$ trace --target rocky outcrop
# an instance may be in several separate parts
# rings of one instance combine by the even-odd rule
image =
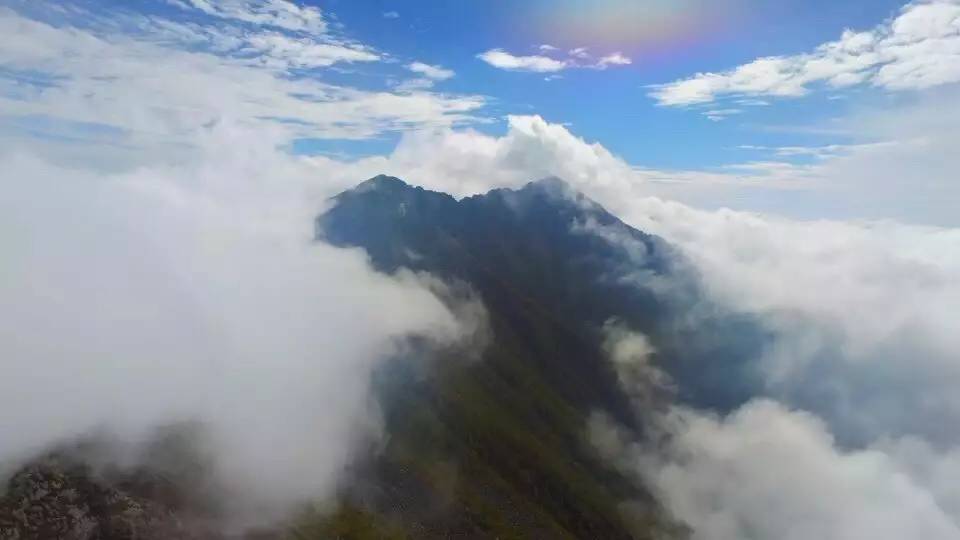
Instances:
[[[49,457],[24,467],[10,479],[4,494],[0,499],[0,540],[189,540],[211,537],[186,526],[173,510],[160,504],[125,492],[93,474],[89,467],[53,457]]]

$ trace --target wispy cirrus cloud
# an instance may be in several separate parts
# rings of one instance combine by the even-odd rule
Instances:
[[[743,109],[733,108],[729,108],[725,109],[712,109],[703,112],[703,115],[710,120],[715,122],[724,120],[730,116],[731,116],[743,113]]]
[[[201,11],[217,10],[226,21],[241,20],[242,28],[228,23],[206,24],[147,16],[126,10],[86,12],[68,22],[45,21],[36,9],[30,17],[10,9],[0,9],[0,28],[9,38],[0,43],[0,62],[6,69],[0,76],[0,116],[16,119],[43,119],[45,138],[76,125],[98,126],[98,136],[110,129],[125,146],[158,143],[173,145],[191,140],[219,121],[255,125],[285,132],[288,138],[366,138],[386,131],[444,127],[474,119],[473,113],[486,103],[480,96],[438,94],[424,91],[407,93],[372,90],[324,82],[323,68],[343,62],[375,62],[382,56],[376,50],[329,33],[316,37],[300,31],[286,31],[285,27],[323,29],[319,24],[305,25],[315,17],[295,10],[302,22],[262,20],[235,10],[250,3],[197,3]],[[5,131],[14,130],[24,122],[7,121]]]
[[[917,0],[905,6],[895,18],[871,30],[861,31],[846,30],[839,39],[820,45],[812,52],[790,56],[772,56],[760,58],[727,71],[700,73],[688,78],[657,86],[650,94],[660,105],[677,106],[711,102],[723,96],[766,96],[795,97],[804,95],[817,85],[839,88],[866,85],[892,90],[922,89],[960,81],[960,0]]]
[[[211,16],[228,20],[273,27],[290,31],[296,31],[314,34],[322,34],[327,30],[328,25],[319,7],[301,5],[285,0],[167,0],[171,4],[187,10],[198,10]]]
[[[882,142],[855,144],[836,144],[816,146],[782,146],[774,147],[758,145],[741,145],[737,147],[743,150],[769,152],[779,157],[789,158],[794,157],[806,157],[823,160],[851,154],[858,151],[875,149],[899,144],[895,141],[883,141]]]
[[[238,54],[250,57],[251,61],[269,67],[286,68],[307,68],[326,67],[337,63],[372,62],[382,59],[379,54],[361,45],[325,42],[317,42],[308,38],[299,38],[278,33],[267,33],[250,35],[245,46],[236,50]]]

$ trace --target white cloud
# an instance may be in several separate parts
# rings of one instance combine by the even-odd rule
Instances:
[[[422,78],[418,78],[406,79],[395,83],[391,83],[395,92],[403,94],[425,91],[430,89],[435,85],[436,81],[432,79],[420,77]]]
[[[307,38],[297,38],[278,33],[262,33],[249,36],[245,47],[239,49],[240,54],[254,52],[255,56],[250,59],[252,63],[285,70],[292,68],[307,68],[326,67],[341,62],[347,63],[356,62],[370,62],[379,60],[381,55],[360,46],[349,46],[342,44],[317,42]]]
[[[800,540],[812,538],[837,540],[925,538],[935,540],[960,538],[959,515],[951,513],[950,501],[904,467],[895,456],[878,449],[844,450],[836,445],[827,428],[816,418],[803,412],[791,411],[771,401],[754,401],[722,420],[683,409],[674,412],[672,433],[666,451],[656,458],[643,451],[634,456],[670,511],[693,528],[696,540]],[[942,462],[950,479],[957,479],[956,457],[926,454],[926,466],[933,468]]]
[[[523,56],[515,56],[501,49],[492,49],[478,55],[480,59],[494,67],[507,70],[527,71],[540,72],[540,73],[561,71],[567,67],[567,62],[544,56],[537,55]]]
[[[565,127],[533,116],[511,116],[504,136],[492,136],[470,131],[431,131],[407,134],[384,165],[393,174],[458,195],[478,193],[488,186],[517,185],[534,177],[559,176],[594,196],[616,213],[629,213],[631,200],[652,195],[707,209],[729,208],[778,214],[803,219],[893,219],[905,222],[960,227],[954,203],[960,195],[954,172],[960,165],[960,156],[951,150],[960,128],[960,116],[949,106],[956,101],[956,93],[945,93],[941,97],[906,106],[886,107],[881,114],[874,112],[848,117],[830,127],[856,134],[865,141],[806,148],[795,146],[769,150],[771,156],[707,170],[661,170],[631,165],[597,143],[582,140]],[[817,159],[796,162],[797,158],[816,154]]]
[[[810,157],[818,159],[827,159],[845,155],[850,155],[856,152],[861,151],[896,146],[897,142],[878,142],[876,143],[850,144],[836,144],[817,146],[788,146],[772,147],[753,145],[741,145],[737,147],[746,150],[752,150],[770,152],[777,156],[786,157]]]
[[[472,130],[444,130],[413,132],[404,135],[391,155],[355,162],[373,173],[379,168],[386,172],[425,186],[461,196],[479,193],[494,187],[518,186],[534,178],[558,176],[592,196],[615,212],[627,212],[636,198],[654,195],[666,195],[696,198],[703,192],[712,194],[714,189],[739,189],[751,186],[793,192],[805,173],[802,168],[783,163],[754,164],[751,169],[712,172],[646,169],[632,166],[597,143],[590,143],[572,133],[564,126],[548,122],[538,116],[508,116],[506,133],[499,137],[486,135]]]
[[[956,0],[919,0],[909,4],[891,21],[866,32],[845,31],[839,40],[821,44],[814,52],[791,56],[774,56],[761,58],[722,73],[701,73],[689,78],[658,86],[651,94],[661,105],[673,106],[709,102],[726,95],[797,97],[806,94],[816,82],[838,88],[862,84],[868,84],[891,90],[921,89],[960,81],[960,3]]]
[[[391,277],[373,272],[360,251],[338,249],[311,240],[312,220],[334,189],[313,165],[275,150],[269,133],[219,125],[193,159],[174,165],[142,163],[130,173],[106,174],[53,165],[21,149],[4,148],[0,231],[4,252],[0,341],[5,375],[0,380],[0,403],[7,412],[0,420],[0,465],[4,468],[50,446],[99,428],[134,446],[149,437],[152,429],[176,421],[200,421],[214,456],[214,471],[226,491],[221,498],[230,517],[261,525],[306,501],[333,494],[345,466],[378,432],[378,415],[369,391],[369,375],[402,345],[400,340],[411,331],[441,343],[459,339],[467,331],[422,280],[410,274]]]
[[[435,65],[431,65],[420,62],[414,62],[406,66],[411,71],[422,75],[432,80],[441,81],[454,77],[455,73],[453,70],[443,68],[443,67]]]
[[[663,398],[673,390],[673,386],[667,375],[650,361],[650,357],[656,352],[647,337],[640,333],[632,331],[616,320],[610,320],[603,326],[604,338],[604,348],[615,370],[620,385],[640,412],[650,414],[662,406]],[[602,233],[602,228],[595,227],[585,232]]]
[[[561,59],[543,55],[517,56],[500,49],[493,49],[480,54],[478,58],[499,69],[545,73],[557,72],[572,68],[586,68],[602,70],[612,66],[628,65],[633,61],[618,51],[595,60],[586,47],[578,47],[568,51],[567,58]],[[539,46],[539,50],[548,54],[557,51],[556,47],[544,44]]]
[[[382,13],[382,16],[387,19],[396,19],[400,18],[400,14],[396,11],[387,11]]]
[[[721,121],[726,119],[727,117],[743,113],[743,109],[730,108],[725,109],[712,109],[703,112],[703,115],[711,121]]]
[[[597,61],[597,67],[604,68],[611,65],[628,65],[632,63],[632,60],[620,52],[616,52],[602,57]]]
[[[426,92],[403,94],[362,90],[319,82],[314,76],[298,77],[284,71],[289,67],[321,65],[342,60],[371,60],[374,53],[362,48],[342,48],[276,34],[256,33],[246,38],[251,42],[245,55],[195,51],[186,43],[161,44],[157,41],[170,40],[170,29],[150,34],[150,27],[137,33],[85,30],[67,26],[55,26],[23,17],[9,10],[0,10],[0,27],[10,38],[0,43],[0,61],[10,69],[36,72],[41,83],[23,85],[22,80],[0,77],[2,88],[16,88],[0,95],[0,114],[13,117],[39,116],[61,123],[84,123],[106,126],[129,132],[117,141],[130,146],[160,141],[169,146],[188,141],[213,122],[228,121],[285,130],[290,136],[363,138],[387,131],[449,125],[474,119],[470,113],[484,105],[483,97],[430,94]]]
[[[777,336],[776,346],[768,349],[763,365],[769,391],[782,399],[817,412],[849,440],[871,440],[886,434],[915,434],[940,440],[941,426],[960,420],[960,402],[951,389],[960,383],[960,366],[953,359],[960,346],[956,324],[948,314],[960,308],[960,229],[915,227],[893,223],[864,223],[829,221],[794,221],[728,211],[704,212],[677,204],[648,199],[637,203],[627,218],[637,227],[661,235],[681,249],[698,268],[712,298],[737,311],[752,314]]]

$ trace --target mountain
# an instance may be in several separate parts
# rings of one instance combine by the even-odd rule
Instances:
[[[357,484],[375,487],[360,495],[345,493],[344,510],[325,523],[336,530],[352,531],[356,523],[385,523],[400,538],[659,538],[683,535],[644,487],[601,461],[585,436],[589,417],[599,411],[641,435],[646,412],[620,383],[604,346],[606,331],[612,322],[648,336],[657,348],[656,362],[676,383],[677,399],[722,410],[736,406],[755,390],[749,364],[716,363],[716,358],[751,357],[762,345],[762,337],[749,321],[709,306],[698,289],[696,276],[677,251],[658,237],[633,229],[556,177],[533,182],[517,190],[501,189],[462,199],[408,185],[398,178],[377,176],[334,198],[331,208],[315,221],[317,237],[334,245],[365,248],[374,267],[386,273],[406,268],[468,285],[483,301],[489,317],[490,337],[477,362],[437,361],[432,378],[407,377],[384,405],[390,441],[371,468],[376,470]]]
[[[335,245],[363,247],[377,270],[388,272],[406,268],[468,283],[477,290],[490,311],[508,318],[530,309],[561,326],[566,335],[596,346],[602,326],[612,319],[655,340],[663,368],[673,377],[684,401],[705,408],[729,411],[757,392],[758,381],[749,362],[759,354],[768,338],[750,318],[726,311],[709,301],[700,288],[698,277],[679,252],[661,238],[634,229],[561,180],[549,178],[529,183],[518,190],[500,189],[458,201],[449,195],[408,185],[399,179],[380,175],[334,198],[332,208],[315,220],[316,236]],[[619,400],[610,393],[611,379],[594,372],[605,362],[577,348],[568,361],[551,363],[553,386],[565,389],[580,405]],[[606,403],[622,421],[624,402]],[[517,319],[511,328],[521,328],[525,320]]]

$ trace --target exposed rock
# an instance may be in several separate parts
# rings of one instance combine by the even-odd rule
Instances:
[[[23,468],[9,480],[5,494],[0,500],[0,540],[189,540],[212,537],[185,526],[174,511],[155,502],[136,497],[122,491],[95,476],[88,467],[58,457],[48,457]]]

